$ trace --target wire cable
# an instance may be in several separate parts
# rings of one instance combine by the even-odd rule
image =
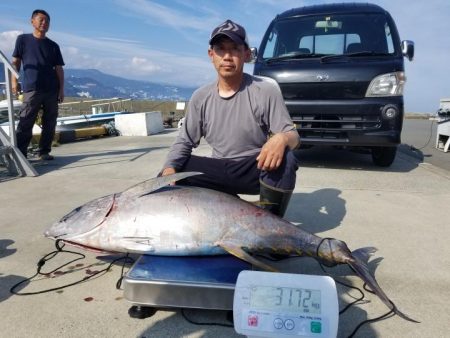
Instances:
[[[410,148],[414,151],[418,151],[423,149],[428,146],[431,140],[432,136],[432,129],[435,122],[434,118],[431,122],[430,126],[430,130],[428,139],[426,143],[422,146],[418,148],[415,147],[411,145]]]
[[[84,254],[77,252],[63,249],[65,245],[61,240],[57,240],[55,243],[56,250],[47,254],[38,261],[37,266],[37,271],[33,276],[26,278],[12,286],[10,289],[10,293],[21,296],[41,294],[59,290],[75,285],[85,282],[93,277],[97,277],[109,271],[114,263],[124,260],[124,263],[122,267],[122,274],[119,280],[116,284],[116,287],[120,285],[122,280],[124,267],[127,261],[131,263],[134,261],[128,254],[111,261],[107,267],[101,270],[95,272],[77,281],[61,286],[43,290],[31,292],[24,292],[16,291],[17,288],[23,284],[30,281],[39,275],[48,276],[66,266],[80,260],[85,258]],[[41,270],[46,263],[60,253],[68,253],[80,256],[48,272],[42,272]]]
[[[125,266],[127,262],[131,264],[135,261],[127,254],[111,261],[106,268],[95,272],[77,281],[57,287],[33,292],[20,292],[15,290],[24,283],[33,279],[37,276],[40,275],[48,276],[66,266],[80,260],[85,258],[84,254],[77,252],[63,249],[65,245],[62,240],[57,240],[55,243],[56,250],[47,254],[38,261],[36,274],[17,283],[10,288],[10,293],[21,296],[41,294],[59,290],[85,282],[90,279],[105,273],[109,271],[114,263],[123,260],[120,277],[116,283],[116,289],[120,289],[123,279]],[[48,272],[42,272],[42,269],[45,264],[52,259],[59,253],[68,253],[80,256]],[[358,324],[348,337],[349,338],[353,337],[362,326],[369,323],[373,323],[383,319],[392,317],[395,311],[391,310],[390,311],[378,317],[365,320]],[[340,316],[351,307],[365,298],[365,296],[362,290],[354,286],[347,284],[335,279],[336,283],[352,289],[358,290],[361,294],[361,296],[345,306],[339,313]],[[184,319],[188,322],[195,325],[206,325],[228,327],[234,327],[234,325],[214,322],[197,322],[189,318],[186,314],[185,309],[181,308],[181,313]],[[317,250],[317,254],[322,243],[326,240],[332,240],[332,238],[323,238],[319,244]],[[319,264],[323,272],[330,275],[325,269],[322,263]],[[366,288],[366,284],[363,285],[364,289],[369,292],[373,293],[374,292]]]

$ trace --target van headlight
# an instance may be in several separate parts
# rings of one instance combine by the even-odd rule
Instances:
[[[399,96],[403,95],[403,90],[406,79],[404,72],[396,72],[376,76],[371,82],[366,93],[366,97],[394,96]]]

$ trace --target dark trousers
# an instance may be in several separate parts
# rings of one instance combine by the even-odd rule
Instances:
[[[240,160],[224,159],[219,159],[207,157],[201,157],[192,155],[181,171],[198,171],[205,174],[190,177],[179,181],[179,184],[197,186],[208,188],[235,195],[238,194],[260,194],[260,180],[265,184],[273,188],[285,191],[291,191],[295,188],[296,174],[298,167],[298,162],[292,151],[286,150],[281,166],[277,170],[271,171],[265,171],[257,169],[257,154]]]
[[[17,145],[20,151],[26,156],[27,152],[27,149],[32,137],[32,129],[37,117],[38,113],[41,108],[43,109],[42,120],[42,130],[39,145],[39,155],[50,153],[53,139],[55,133],[56,121],[58,114],[58,99],[56,91],[48,92],[42,92],[32,91],[24,93],[24,102],[20,112],[20,117],[16,133],[17,141]]]

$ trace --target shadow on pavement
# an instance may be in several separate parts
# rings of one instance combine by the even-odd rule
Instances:
[[[83,167],[102,165],[106,165],[117,162],[132,162],[151,152],[166,147],[149,147],[147,148],[138,148],[123,150],[108,151],[108,150],[97,152],[87,152],[74,155],[56,155],[54,160],[50,161],[43,161],[36,159],[31,159],[30,162],[34,167],[38,174],[42,175],[55,170],[69,169]]]
[[[340,225],[346,213],[345,205],[346,201],[340,197],[341,191],[333,188],[325,188],[309,193],[293,193],[287,212],[286,216],[288,220],[297,224],[303,229],[311,233],[315,233],[322,232],[333,229]]]
[[[0,183],[16,179],[16,178],[20,178],[22,176],[15,175],[10,173],[8,169],[2,160],[1,155],[0,158]]]
[[[7,239],[0,239],[0,258],[3,258],[13,254],[18,250],[14,248],[7,248],[15,242],[13,240]]]
[[[0,272],[0,302],[2,302],[14,295],[10,292],[10,288],[20,282],[25,280],[25,277],[21,276],[13,275],[2,275]],[[26,287],[29,283],[29,281],[28,281],[21,283],[20,288],[15,289],[17,290],[15,291],[19,291]]]
[[[19,176],[10,176],[9,174],[7,175],[0,175],[0,183],[13,180],[21,177]]]
[[[0,302],[4,301],[11,297],[12,295],[10,291],[10,288],[17,283],[25,279],[24,277],[15,275],[5,275],[0,272]],[[8,248],[8,246],[12,245],[15,241],[8,239],[0,239],[0,259],[7,257],[16,253],[17,249],[13,248]],[[21,289],[25,287],[28,283],[24,283]]]
[[[381,167],[374,164],[370,152],[362,149],[360,150],[351,150],[326,146],[320,146],[307,149],[300,149],[295,151],[296,158],[300,161],[300,167],[339,169],[351,170],[370,171],[399,172],[409,172],[413,170],[417,167],[416,163],[399,159],[397,151],[397,156],[393,163],[390,167]]]
[[[411,145],[406,144],[402,144],[400,145],[399,146],[398,151],[406,155],[410,156],[414,158],[420,162],[424,162],[425,157],[429,157],[433,155],[424,155],[424,154],[421,149],[418,149]]]
[[[163,319],[158,321],[152,326],[148,328],[138,335],[142,338],[159,337],[183,337],[192,336],[204,338],[215,338],[219,336],[224,336],[225,332],[227,337],[245,337],[236,333],[233,327],[220,327],[216,325],[208,325],[208,323],[217,323],[227,325],[232,325],[226,318],[228,311],[193,309],[185,309],[184,312],[189,319],[200,324],[192,324],[186,325],[186,320],[181,313],[181,309],[173,309],[169,316]]]

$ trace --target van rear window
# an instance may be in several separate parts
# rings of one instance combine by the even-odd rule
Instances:
[[[379,55],[395,53],[394,46],[390,28],[385,15],[379,14],[345,14],[347,15],[323,16],[310,16],[290,18],[276,22],[267,36],[262,53],[264,59],[278,57],[292,54],[297,58],[314,56],[352,54],[362,53],[366,52]]]

